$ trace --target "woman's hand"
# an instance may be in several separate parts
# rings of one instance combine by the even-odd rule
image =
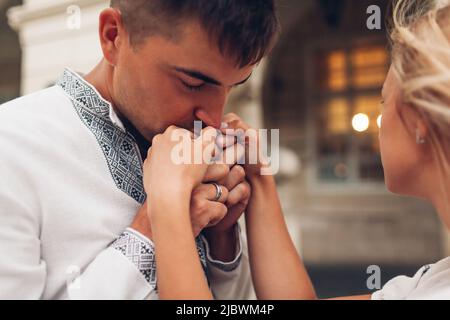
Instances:
[[[187,130],[171,126],[165,132],[154,137],[151,148],[149,149],[148,156],[144,164],[144,187],[147,194],[149,206],[153,206],[161,204],[173,204],[174,201],[184,201],[189,202],[193,189],[202,182],[215,151],[215,140],[217,135],[217,131],[210,127],[204,129],[198,138],[194,138],[194,134]],[[147,212],[157,212],[154,207]]]
[[[279,299],[312,299],[316,297],[313,287],[290,236],[284,218],[273,175],[268,175],[270,165],[261,150],[261,143],[258,132],[252,129],[235,114],[228,114],[223,118],[228,127],[222,132],[230,134],[244,135],[245,139],[238,138],[238,142],[244,143],[246,151],[245,167],[247,179],[251,185],[251,196],[246,211],[246,225],[249,255],[253,283],[257,297],[262,300]],[[273,261],[283,261],[283,263],[273,263]],[[230,133],[226,131],[232,129]]]
[[[217,131],[212,128],[205,128],[196,139],[190,131],[171,126],[164,133],[155,137],[144,166],[144,187],[148,196],[147,207],[148,217],[152,224],[152,233],[155,246],[156,266],[160,299],[185,300],[189,298],[200,299],[213,299],[210,291],[199,259],[190,217],[190,200],[193,189],[202,182],[215,151]]]
[[[247,124],[237,115],[233,113],[230,113],[224,116],[223,121],[227,126],[221,130],[227,137],[235,135],[236,136],[237,142],[245,146],[245,162],[243,165],[248,180],[251,181],[252,179],[260,177],[262,170],[269,168],[268,160],[266,159],[261,151],[261,144],[259,140],[259,136],[258,131],[252,128]]]

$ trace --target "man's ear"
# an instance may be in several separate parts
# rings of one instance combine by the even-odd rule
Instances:
[[[119,10],[112,8],[107,8],[101,12],[99,20],[99,30],[100,42],[104,57],[104,58],[110,65],[114,66],[117,64],[118,54],[120,47],[122,38],[124,38],[125,30],[123,26],[121,14]]]

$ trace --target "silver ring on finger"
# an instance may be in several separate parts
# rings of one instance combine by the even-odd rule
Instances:
[[[219,201],[219,200],[222,196],[223,193],[222,188],[219,184],[215,183],[211,183],[215,186],[216,190],[216,195],[214,201]]]

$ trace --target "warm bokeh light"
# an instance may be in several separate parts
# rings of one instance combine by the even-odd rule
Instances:
[[[357,88],[365,88],[376,87],[381,83],[383,83],[387,72],[387,63],[388,57],[385,48],[376,46],[377,47],[366,47],[354,49],[350,56],[351,62],[353,66],[352,79],[353,86]]]
[[[379,115],[377,119],[377,124],[379,128],[381,128],[382,120],[382,115]]]
[[[349,104],[347,100],[342,98],[336,98],[329,101],[327,105],[326,112],[325,117],[326,115],[327,130],[332,134],[338,135],[347,133],[350,129],[349,121],[350,115],[350,108]]]
[[[369,118],[366,114],[362,113],[358,113],[360,114],[357,114],[353,117],[352,122],[353,129],[358,132],[362,132],[366,131],[369,127],[370,122]]]
[[[328,81],[328,87],[333,91],[338,91],[342,90],[346,88],[348,84],[348,80],[346,72],[347,72],[347,66],[346,55],[345,51],[341,50],[336,50],[329,53],[327,61],[329,74]]]

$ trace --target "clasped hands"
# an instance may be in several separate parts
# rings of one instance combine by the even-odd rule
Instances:
[[[201,141],[201,149],[204,161],[200,163],[175,163],[173,158],[175,149],[182,144],[183,150],[193,150],[199,144],[192,132],[172,126],[163,133],[154,137],[148,156],[144,164],[144,187],[147,193],[147,200],[145,205],[140,209],[132,226],[139,231],[151,238],[151,230],[152,220],[164,215],[166,219],[180,219],[181,217],[167,217],[165,208],[182,203],[187,203],[193,235],[198,236],[201,232],[211,239],[231,239],[235,225],[244,212],[250,198],[251,190],[250,184],[246,181],[246,175],[253,169],[245,165],[236,164],[245,156],[246,150],[245,145],[238,143],[236,137],[228,135],[229,130],[222,130],[222,134],[215,129],[210,127],[202,130],[202,136],[210,136],[215,140],[216,148],[210,148],[210,141]],[[248,126],[235,114],[227,114],[222,121],[227,124],[227,129],[236,129],[247,130]],[[178,136],[187,136],[181,142],[173,139],[175,131]],[[216,199],[218,195],[217,185],[221,190],[220,198]]]

